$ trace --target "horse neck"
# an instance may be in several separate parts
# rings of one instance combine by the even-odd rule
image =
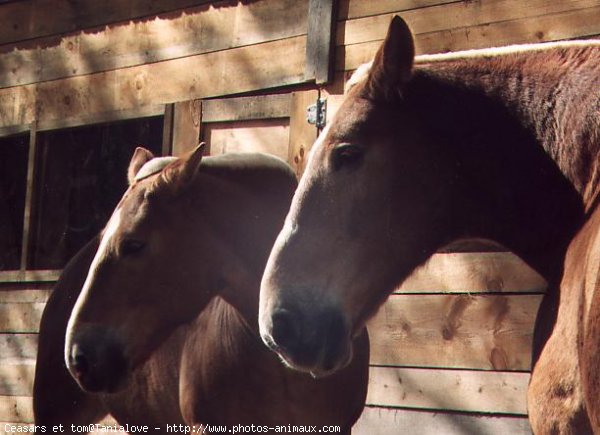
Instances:
[[[548,278],[557,273],[569,241],[583,221],[586,212],[597,199],[600,183],[598,157],[600,146],[600,131],[597,113],[600,99],[596,91],[600,86],[600,80],[595,72],[600,66],[600,50],[578,48],[565,52],[553,51],[489,58],[433,63],[417,68],[412,82],[405,94],[407,104],[415,108],[424,125],[432,130],[433,140],[451,147],[457,167],[461,168],[463,188],[468,192],[469,201],[457,204],[457,219],[464,223],[462,230],[466,235],[477,235],[497,240],[517,253]]]
[[[199,188],[195,190],[200,196],[190,196],[189,211],[190,218],[210,227],[210,232],[215,235],[215,241],[219,246],[215,256],[219,257],[214,266],[214,272],[219,274],[220,289],[217,294],[238,311],[252,330],[258,331],[258,303],[261,279],[268,256],[278,231],[282,225],[285,211],[284,201],[277,197],[268,197],[266,193],[259,195],[249,194],[246,188],[250,183],[231,182],[227,181],[218,181],[211,188],[220,198],[227,198],[221,202],[217,199],[206,208],[206,198],[203,193],[206,189]],[[206,242],[201,238],[197,243],[201,246]],[[276,208],[271,204],[279,204]]]

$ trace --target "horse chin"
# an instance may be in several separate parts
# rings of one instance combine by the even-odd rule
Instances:
[[[302,363],[296,362],[280,349],[275,348],[271,348],[279,357],[282,363],[287,367],[296,371],[308,374],[316,379],[328,377],[343,369],[351,363],[353,356],[353,347],[351,342],[346,348],[348,350],[342,354],[338,355],[334,359],[329,356],[329,358],[324,357],[327,352],[323,351],[316,364],[308,365]]]
[[[128,375],[127,370],[124,370],[120,373],[114,371],[110,372],[92,372],[84,374],[73,374],[74,377],[81,389],[89,393],[104,393],[106,394],[117,393],[125,388]]]

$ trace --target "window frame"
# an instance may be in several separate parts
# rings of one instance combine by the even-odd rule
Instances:
[[[6,127],[0,127],[0,137],[4,137],[29,132],[29,145],[27,166],[25,203],[22,221],[23,227],[20,264],[18,270],[0,271],[0,284],[7,283],[36,282],[50,282],[57,281],[63,269],[44,270],[27,268],[27,262],[28,256],[34,242],[31,229],[33,224],[33,217],[32,213],[37,189],[36,183],[37,175],[37,167],[36,163],[38,150],[37,137],[38,132],[55,130],[136,119],[140,119],[157,116],[163,116],[162,155],[171,155],[172,151],[173,127],[173,104],[151,105],[129,110],[112,111],[95,114],[85,114],[77,117],[25,124]]]

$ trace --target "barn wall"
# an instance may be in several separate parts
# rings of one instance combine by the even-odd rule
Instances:
[[[415,31],[418,54],[514,44],[600,36],[600,0],[466,0],[338,0],[334,30],[333,81],[324,86],[315,86],[316,70],[307,67],[307,46],[310,36],[309,0],[262,0],[257,2],[170,0],[116,0],[111,2],[46,0],[23,0],[0,5],[0,16],[5,26],[0,38],[0,134],[34,129],[47,129],[165,113],[165,150],[181,156],[201,139],[207,141],[213,154],[229,151],[266,151],[287,159],[300,176],[317,130],[305,122],[305,110],[318,96],[327,97],[329,120],[339,104],[346,79],[354,68],[372,58],[394,14],[400,13]],[[360,434],[426,433],[528,433],[525,402],[534,318],[546,283],[512,254],[473,244],[439,253],[396,290],[369,325],[372,353],[368,407],[354,431]],[[39,319],[57,272],[22,271],[0,272],[0,382],[0,422],[32,422],[31,393]]]

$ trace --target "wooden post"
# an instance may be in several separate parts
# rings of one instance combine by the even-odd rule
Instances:
[[[174,104],[166,104],[164,109],[163,130],[163,136],[162,147],[161,152],[162,156],[167,156],[172,154],[173,133]]]
[[[200,135],[202,112],[201,100],[188,100],[190,101],[179,102],[174,104],[173,123],[172,150],[173,155],[180,156],[194,149],[198,144],[200,139]]]
[[[310,91],[293,92],[290,107],[289,155],[288,161],[292,166],[297,176],[300,177],[305,167],[308,154],[318,134],[318,130],[316,126],[308,123],[306,117],[306,112],[309,105],[314,104],[319,96],[319,90],[308,90]]]
[[[31,123],[30,132],[29,149],[28,158],[26,195],[24,209],[23,228],[22,237],[20,270],[23,274],[29,265],[27,264],[29,253],[29,249],[32,238],[31,229],[32,225],[33,207],[35,184],[36,179],[35,175],[37,148],[37,126],[35,122]]]
[[[305,71],[304,75],[306,80],[314,80],[318,84],[328,83],[333,76],[334,42],[336,15],[336,0],[309,0],[307,38]]]

